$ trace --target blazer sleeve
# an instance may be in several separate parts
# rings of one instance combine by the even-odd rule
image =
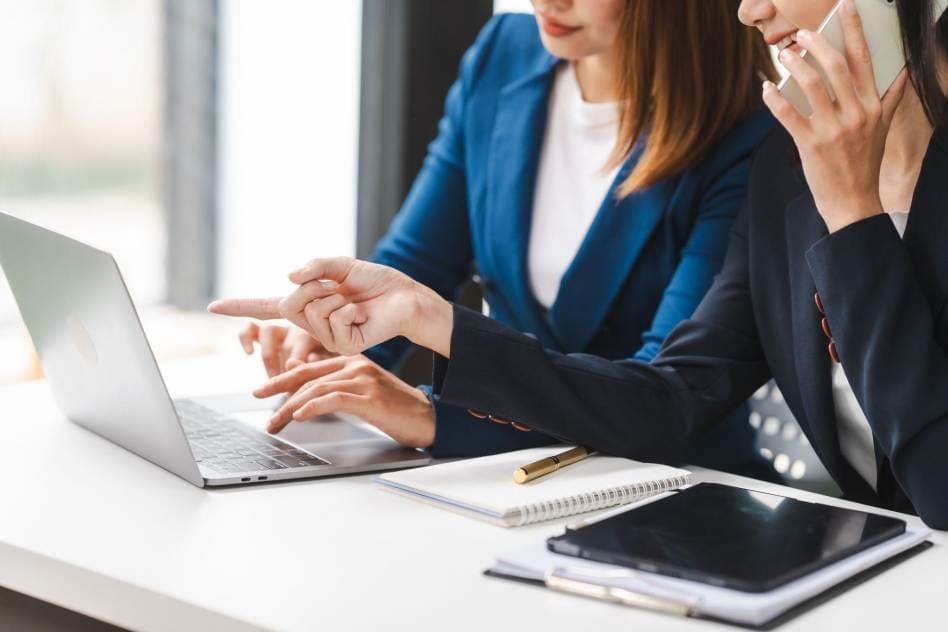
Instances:
[[[889,218],[883,214],[857,223],[821,239],[807,252],[807,261],[821,299],[844,370],[869,421],[875,440],[890,462],[895,477],[926,524],[939,529],[948,529],[948,400],[948,354],[936,338],[936,315],[945,319],[945,305],[932,306],[925,297],[908,251]]]
[[[455,307],[450,360],[435,356],[435,395],[446,403],[492,413],[521,423],[566,442],[585,445],[602,452],[643,460],[678,460],[703,430],[754,393],[770,376],[756,330],[748,286],[748,253],[745,220],[738,220],[721,273],[691,319],[675,327],[653,364],[632,360],[611,361],[583,354],[565,355],[544,349],[536,340],[463,308]]]
[[[426,158],[399,212],[394,219],[387,233],[379,242],[370,260],[399,270],[451,300],[470,274],[473,256],[468,211],[468,191],[465,172],[465,147],[466,105],[505,16],[498,16],[489,21],[462,59],[458,77],[447,94],[443,117],[439,122],[437,138],[429,145]],[[367,351],[367,356],[387,368],[393,368],[406,355],[411,346],[405,339],[397,339]]]
[[[746,156],[725,171],[710,179],[711,185],[701,198],[695,222],[685,245],[680,254],[679,263],[663,295],[650,327],[643,335],[643,345],[634,356],[634,359],[648,362],[655,358],[665,340],[674,327],[691,316],[710,288],[715,276],[721,269],[727,250],[729,236],[734,220],[746,197],[749,174],[750,157]]]

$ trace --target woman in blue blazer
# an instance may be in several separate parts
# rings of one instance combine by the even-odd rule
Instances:
[[[450,299],[477,269],[492,318],[533,337],[544,346],[566,353],[590,353],[613,359],[652,360],[670,330],[693,312],[720,268],[733,219],[745,196],[750,154],[773,125],[757,96],[757,75],[774,73],[765,46],[745,35],[733,15],[734,2],[717,0],[654,16],[630,16],[638,2],[577,2],[537,3],[538,16],[509,14],[493,18],[463,59],[459,77],[447,96],[445,113],[423,167],[387,235],[380,242],[371,260],[396,268]],[[675,114],[698,155],[677,159],[684,167],[622,197],[619,190],[642,161],[643,153],[675,155],[673,136],[664,148],[633,139],[629,147],[619,147],[616,173],[575,256],[564,274],[554,302],[546,309],[536,298],[528,269],[528,251],[538,176],[545,140],[553,90],[566,59],[581,56],[582,40],[563,30],[584,22],[592,33],[607,31],[616,42],[612,57],[645,56],[624,44],[618,32],[633,18],[654,20],[653,29],[664,36],[638,46],[669,47],[668,56],[678,54],[680,32],[713,26],[715,55],[701,58],[699,67],[680,66],[681,76],[649,77],[658,92],[692,80],[703,95],[693,105],[721,113],[718,117],[683,109]],[[244,334],[244,346],[252,353],[252,339],[261,340],[271,376],[280,372],[288,355],[295,375],[292,391],[306,383],[313,392],[296,397],[294,404],[332,391],[328,384],[357,378],[372,386],[373,402],[340,399],[337,409],[357,413],[410,444],[414,419],[434,414],[437,432],[430,450],[437,456],[477,455],[546,444],[555,440],[538,432],[524,433],[511,426],[479,419],[464,409],[433,401],[388,373],[409,351],[408,341],[396,341],[368,350],[362,358],[330,358],[299,366],[304,353],[319,352],[309,335],[288,335],[285,329],[260,330],[254,324]],[[710,437],[694,460],[721,468],[751,461],[753,434],[743,415],[735,415],[729,425]],[[751,67],[729,74],[728,60],[741,56]],[[276,413],[271,429],[277,431],[291,420],[285,409]],[[733,94],[751,94],[738,117]]]
[[[606,452],[647,460],[675,459],[723,413],[773,377],[819,457],[848,498],[918,515],[931,527],[948,530],[948,259],[948,204],[948,14],[935,24],[937,0],[896,0],[909,67],[881,97],[857,10],[852,0],[840,4],[847,49],[843,55],[814,31],[837,0],[742,0],[740,17],[781,48],[780,59],[803,89],[814,113],[802,115],[767,81],[763,98],[783,126],[763,143],[753,162],[746,210],[736,221],[723,270],[693,316],[677,326],[652,364],[554,352],[513,329],[450,303],[391,268],[350,260],[316,260],[291,277],[304,295],[312,279],[320,280],[313,304],[297,312],[323,320],[306,322],[312,331],[347,354],[399,334],[436,351],[435,391],[442,402],[489,411],[544,432]],[[805,49],[828,72],[831,91],[798,51]]]

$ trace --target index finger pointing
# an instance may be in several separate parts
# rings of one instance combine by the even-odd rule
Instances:
[[[282,319],[279,309],[280,298],[255,299],[251,298],[239,298],[237,299],[222,299],[212,302],[206,309],[211,313],[229,316],[253,318],[263,320]]]

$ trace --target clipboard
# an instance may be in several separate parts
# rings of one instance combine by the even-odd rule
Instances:
[[[687,600],[660,599],[650,595],[629,590],[604,590],[604,586],[563,577],[555,568],[542,580],[529,579],[488,569],[483,572],[485,576],[552,590],[566,594],[626,607],[647,610],[667,615],[711,621],[750,630],[772,630],[855,588],[869,580],[931,548],[933,544],[927,540],[886,559],[838,583],[767,621],[758,625],[750,625],[721,618],[702,614]]]

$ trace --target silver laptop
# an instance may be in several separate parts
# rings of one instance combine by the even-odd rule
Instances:
[[[221,411],[213,406],[213,399],[171,400],[118,267],[110,254],[0,212],[0,261],[43,365],[56,402],[70,420],[198,486],[222,486],[373,471],[423,465],[431,460],[425,453],[401,446],[356,417],[330,416],[303,423],[292,423],[278,436],[270,436],[251,422],[267,411],[243,414],[238,410]]]

